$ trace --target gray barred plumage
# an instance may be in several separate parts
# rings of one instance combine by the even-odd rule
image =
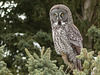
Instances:
[[[73,65],[71,66],[69,65],[71,69],[77,68],[76,69],[80,70],[82,69],[81,64],[81,60],[76,58],[76,56],[80,54],[80,51],[82,47],[83,49],[82,40],[83,40],[81,35],[79,31],[75,25],[74,25],[71,12],[69,8],[67,6],[60,4],[56,5],[54,5],[50,10],[50,18],[52,30],[53,41],[54,43],[55,49],[57,53],[58,54],[62,55],[64,61],[69,61],[66,63]],[[61,54],[64,53],[64,56]]]

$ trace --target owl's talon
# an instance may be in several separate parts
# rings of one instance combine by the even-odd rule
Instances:
[[[65,71],[66,74],[69,68],[69,66],[68,66]]]

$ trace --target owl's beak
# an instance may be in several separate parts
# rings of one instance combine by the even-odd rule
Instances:
[[[62,20],[58,19],[58,24],[61,25],[61,21]]]
[[[58,22],[60,22],[60,19],[58,19]]]

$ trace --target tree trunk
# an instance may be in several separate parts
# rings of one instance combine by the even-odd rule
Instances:
[[[95,13],[96,7],[98,0],[95,0],[92,6],[92,1],[93,0],[85,0],[83,8],[83,20],[89,20],[87,21],[91,23],[91,25],[88,24],[88,28],[89,27],[93,24],[95,24],[92,22],[93,16]],[[91,47],[93,51],[94,46],[93,48],[94,44],[94,42],[93,44],[94,39],[91,40],[91,36],[88,37],[89,42],[88,40],[89,44],[88,47],[89,45],[89,49]],[[92,10],[91,8],[92,7]],[[91,44],[91,42],[92,42],[92,43]]]
[[[84,6],[83,9],[83,18],[84,20],[88,20],[89,18],[90,12],[91,0],[85,0]]]

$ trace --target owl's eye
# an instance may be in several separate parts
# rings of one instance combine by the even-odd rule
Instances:
[[[61,17],[65,14],[61,13]]]
[[[57,14],[55,14],[53,15],[57,17]]]

